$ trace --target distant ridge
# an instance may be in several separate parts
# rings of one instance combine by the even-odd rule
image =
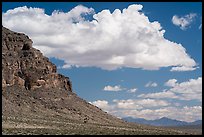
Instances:
[[[161,119],[152,120],[148,120],[141,118],[134,118],[130,117],[126,117],[122,119],[128,122],[132,122],[142,124],[157,126],[180,126],[195,125],[202,125],[202,120],[198,120],[193,122],[188,122],[176,120],[165,117],[159,118]]]

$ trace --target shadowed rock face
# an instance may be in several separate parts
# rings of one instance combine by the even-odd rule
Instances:
[[[32,40],[27,36],[25,34],[13,32],[6,28],[2,26],[2,87],[11,86],[15,84],[22,86],[29,90],[41,87],[48,88],[61,88],[69,91],[72,92],[72,87],[71,82],[68,77],[66,77],[62,75],[56,73],[56,66],[52,63],[51,63],[47,57],[44,57],[40,51],[32,47]]]

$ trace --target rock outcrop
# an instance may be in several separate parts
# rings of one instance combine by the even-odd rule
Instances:
[[[38,50],[32,47],[32,45],[33,41],[26,35],[21,33],[17,33],[10,30],[2,26],[2,87],[11,86],[15,84],[16,84],[30,90],[41,87],[48,88],[61,88],[69,91],[72,92],[72,87],[71,82],[69,78],[62,75],[56,73],[56,66],[52,63],[51,63],[47,57],[44,57],[42,53]]]

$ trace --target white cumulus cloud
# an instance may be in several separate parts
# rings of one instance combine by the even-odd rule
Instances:
[[[168,90],[171,92],[176,93],[179,97],[179,99],[184,100],[191,100],[195,99],[201,101],[202,101],[202,77],[198,77],[197,79],[189,79],[188,81],[180,83],[175,83],[175,85],[170,89]]]
[[[138,95],[138,97],[147,98],[172,98],[182,100],[197,100],[202,101],[202,77],[198,77],[197,79],[189,79],[189,80],[184,82],[178,83],[176,79],[171,79],[166,82],[165,85],[171,87],[170,89],[162,91],[163,92],[159,92],[143,94]]]
[[[155,82],[150,82],[152,81],[148,82],[145,86],[146,87],[157,87],[159,85]]]
[[[172,23],[175,25],[181,27],[179,28],[183,30],[188,29],[186,28],[190,26],[189,25],[193,22],[194,18],[198,15],[194,13],[189,13],[191,14],[188,14],[182,17],[180,17],[176,15],[175,14],[172,18]]]
[[[174,87],[177,83],[176,84],[177,80],[175,79],[171,79],[169,80],[164,84],[167,86]]]
[[[106,91],[122,91],[123,89],[120,85],[112,86],[108,86],[110,85],[106,86],[105,86],[103,90]]]
[[[169,103],[168,102],[163,100],[147,99],[128,99],[126,100],[114,100],[112,101],[116,103],[118,108],[129,109],[134,109],[149,108],[156,107],[167,106],[171,104]]]
[[[173,71],[181,71],[179,70],[191,71],[195,69],[196,63],[186,52],[186,49],[181,44],[170,41],[164,38],[165,31],[158,21],[150,22],[147,16],[141,11],[144,6],[134,4],[122,10],[116,9],[111,13],[110,10],[103,10],[97,13],[95,13],[94,9],[80,5],[67,12],[60,12],[55,10],[51,15],[45,13],[44,9],[38,8],[19,7],[14,9],[11,9],[2,14],[2,25],[12,30],[25,33],[34,41],[33,46],[43,52],[47,57],[55,57],[65,61],[63,68],[75,66],[84,67],[96,67],[108,70],[113,70],[124,67],[135,68],[139,68],[149,70],[157,70],[162,67],[174,67]],[[86,20],[86,16],[92,16],[94,20]],[[190,14],[188,18],[192,18]]]
[[[126,100],[115,100],[117,99],[114,100],[112,101],[116,103],[116,107],[120,109],[139,109],[144,108],[140,105],[136,104],[135,100],[130,99]]]
[[[200,68],[198,67],[193,67],[195,68],[188,66],[180,66],[178,67],[172,67],[170,71],[192,71],[196,69],[196,68]]]
[[[147,98],[158,98],[156,99],[163,98],[175,98],[175,99],[179,97],[174,93],[170,91],[163,91],[161,92],[157,92],[153,93],[143,94],[138,95],[138,97]]]
[[[95,100],[97,101],[89,102],[89,103],[94,105],[102,109],[107,112],[112,108],[111,105],[108,104],[108,101],[104,100]]]
[[[135,93],[137,90],[137,88],[131,88],[133,89],[129,89],[127,92],[131,93]]]

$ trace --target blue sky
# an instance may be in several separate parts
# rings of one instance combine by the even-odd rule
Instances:
[[[54,2],[56,3],[48,2],[2,2],[2,24],[12,30],[24,32],[32,38],[34,42],[34,47],[39,48],[54,63],[58,66],[58,73],[69,76],[72,82],[74,91],[80,97],[110,113],[119,117],[124,117],[129,116],[150,119],[160,118],[164,116],[180,120],[191,121],[202,119],[202,100],[200,96],[202,93],[202,14],[202,2],[103,2]],[[41,25],[37,23],[42,21],[45,23],[45,27],[55,25],[61,29],[60,25],[65,25],[64,28],[73,23],[68,32],[64,31],[58,35],[51,34],[55,32],[53,28],[45,29],[42,27],[48,33],[42,34],[42,38],[46,39],[51,42],[42,41],[35,34],[41,34]],[[140,59],[130,58],[130,53],[135,50],[135,55],[139,52],[136,43],[140,44],[140,41],[136,38],[136,34],[141,34],[140,38],[146,39],[141,43],[142,47],[150,49],[156,54],[146,59],[146,55],[141,53],[133,57],[138,57]],[[116,22],[107,23],[116,16],[109,16],[116,9],[121,11],[125,8],[128,12],[125,14],[119,14]],[[151,22],[157,21],[165,32],[161,39],[156,32],[161,32],[161,29],[153,28]],[[94,19],[98,20],[96,31],[87,29],[85,34],[83,28],[91,26]],[[94,42],[98,47],[94,50],[83,46]],[[157,51],[150,46],[156,46],[161,51],[161,55],[157,55]],[[52,18],[53,22],[46,22],[43,17],[48,18]],[[165,47],[172,47],[175,42],[175,48],[171,49],[161,50]],[[58,10],[55,17],[51,16],[54,10]],[[119,27],[115,27],[119,21],[124,23]],[[76,22],[70,22],[69,18],[77,20],[79,27]],[[44,9],[44,12],[34,9],[33,10],[29,7],[41,9]],[[81,16],[81,12],[87,14],[85,19]],[[24,18],[29,20],[33,16],[30,23],[26,23]],[[142,5],[142,9],[140,6],[132,6],[132,8],[127,8],[132,5]],[[120,48],[124,48],[124,53],[117,49]],[[117,39],[116,34],[119,34],[122,38]],[[142,22],[144,16],[149,19]],[[176,71],[172,71],[173,67],[177,67]],[[104,33],[111,36],[106,38]],[[124,62],[117,64],[124,58]],[[183,48],[178,48],[180,43]],[[7,10],[13,10],[10,14]],[[57,24],[62,20],[63,24]],[[166,40],[172,42],[167,44]],[[101,12],[107,10],[111,12]],[[138,28],[136,24],[141,24]],[[111,42],[114,44],[107,46]],[[85,58],[92,60],[89,62]],[[139,11],[143,13],[138,15]],[[31,29],[35,27],[35,24],[37,29]],[[67,51],[70,47],[70,53]],[[72,55],[73,51],[77,53]],[[122,28],[121,34],[119,29]],[[92,33],[99,34],[96,36]],[[28,7],[20,9],[24,6]],[[56,42],[52,38],[56,38]],[[97,56],[94,58],[89,56]],[[163,56],[163,60],[159,57]],[[53,37],[46,36],[53,35]],[[126,21],[129,23],[127,26]],[[65,46],[73,45],[69,47]],[[68,67],[65,67],[67,63]],[[130,92],[131,88],[133,92]]]

